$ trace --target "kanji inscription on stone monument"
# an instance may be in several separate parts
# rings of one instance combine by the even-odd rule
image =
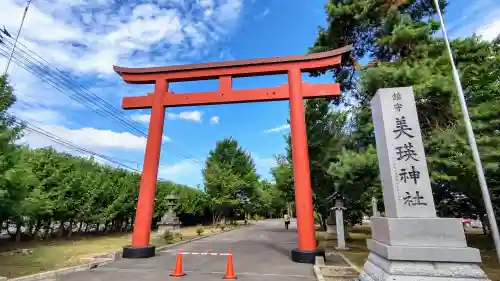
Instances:
[[[397,88],[379,89],[371,102],[372,112],[380,170],[386,213],[386,217],[436,217],[435,209],[422,139],[412,87],[403,88]]]

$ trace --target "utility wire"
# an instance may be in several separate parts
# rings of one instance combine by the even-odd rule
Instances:
[[[142,135],[142,131],[126,123],[115,114],[111,113],[108,106],[103,106],[98,104],[87,95],[83,95],[75,90],[72,85],[67,85],[68,81],[64,80],[50,72],[50,70],[45,67],[41,67],[29,58],[27,58],[22,54],[15,50],[15,54],[20,56],[13,58],[15,62],[29,72],[36,76],[62,93],[66,94],[64,86],[68,89],[76,93],[77,94],[69,94],[70,98],[83,105],[91,109],[91,110],[105,118],[110,119],[128,130],[132,129]]]
[[[124,116],[127,120],[116,116],[117,114],[110,113],[109,109],[115,109],[119,115],[123,115],[123,113],[110,105],[106,102],[86,89],[93,96],[88,98],[88,95],[82,95],[82,92],[77,92],[77,96],[69,94],[71,98],[80,103],[81,103],[100,115],[106,118],[113,118],[115,122],[120,124],[120,125],[128,130],[131,128],[142,136],[147,137],[147,133],[144,133],[144,126],[142,131],[135,126],[130,127],[130,123],[133,122],[139,124],[126,116]],[[14,52],[20,57],[15,56],[13,60],[26,70],[36,76],[62,93],[66,94],[60,85],[61,84],[67,84],[69,80],[61,80],[61,75],[55,76],[50,71],[50,67],[46,65],[40,65],[40,61],[34,61],[35,58],[20,48]],[[185,152],[183,152],[168,143],[161,144],[168,149],[174,150],[176,152],[176,156],[186,158],[191,161],[196,162],[200,162],[197,159]],[[97,104],[94,100],[105,102],[106,106],[103,107],[102,104]],[[67,77],[73,82],[71,78],[57,69],[56,70]],[[70,84],[69,89],[76,92]],[[5,49],[0,54],[5,56]],[[84,88],[83,86],[76,84],[78,86]],[[125,121],[130,121],[127,123],[122,123]],[[19,43],[23,47],[28,48],[23,45]]]
[[[27,12],[31,3],[31,0],[27,0],[27,4],[23,13],[22,19],[13,45],[13,47],[9,57],[8,58],[5,70],[3,74],[4,75],[6,75],[8,71],[9,66],[17,43],[22,29]],[[4,26],[4,33],[6,31]]]
[[[13,51],[13,61],[26,70],[57,90],[65,94],[69,94],[70,97],[77,102],[84,105],[103,117],[109,119],[122,127],[135,132],[142,136],[147,137],[146,129],[137,122],[131,119],[127,116],[123,115],[122,111],[117,109],[84,87],[79,84],[66,74],[58,69],[53,71],[47,61],[42,58],[23,44],[19,43],[20,48]],[[176,156],[184,158],[194,162],[200,162],[188,153],[174,147],[169,143],[161,143],[164,147],[174,151]],[[13,46],[9,39],[4,41],[5,48],[0,48],[0,55],[6,56],[6,51],[7,45]],[[76,94],[67,93],[63,86]]]
[[[140,173],[142,172],[137,169],[133,168],[120,162],[134,162],[132,161],[125,160],[115,157],[111,157],[107,155],[101,154],[88,149],[77,145],[50,132],[16,116],[9,114],[8,116],[14,119],[14,123],[23,127],[27,131],[41,136],[52,141],[53,142],[75,151],[77,151],[89,155],[100,158],[116,165],[135,172]],[[50,125],[39,122],[41,125],[52,127]],[[157,180],[163,181],[167,181],[167,180],[160,178]]]
[[[65,133],[61,128],[53,125],[34,120],[30,120],[30,122],[26,121],[26,119],[23,119],[22,122],[24,122],[33,126],[33,122],[39,123],[38,124],[43,127],[37,127],[41,129],[45,127],[44,131],[53,135],[53,136],[57,136],[60,139],[65,140],[63,138],[56,135],[55,135],[55,131],[57,131],[63,134]],[[138,162],[125,159],[114,156],[113,155],[113,159],[122,162],[134,164],[138,167],[140,165]],[[21,121],[22,120],[18,117],[17,117],[10,115],[12,117],[17,119]],[[30,104],[26,103],[24,104],[28,105]],[[50,128],[50,131],[47,130]],[[68,142],[70,141],[64,140],[66,141]],[[23,104],[23,102],[20,103]]]
[[[119,158],[109,156],[95,152],[77,145],[56,135],[33,124],[27,121],[15,116],[10,114],[9,116],[15,120],[13,122],[18,125],[24,127],[24,129],[31,133],[33,133],[41,136],[52,141],[53,142],[75,151],[77,151],[89,155],[100,158],[116,165],[140,174],[142,172],[137,169],[133,168],[118,161]],[[168,181],[162,178],[158,178],[159,181]],[[132,161],[123,160],[121,161],[128,162],[134,162]],[[50,126],[46,124],[39,122],[43,125]]]
[[[79,146],[69,141],[59,137],[58,136],[35,125],[27,121],[12,115],[8,115],[14,119],[14,123],[20,126],[22,126],[27,130],[50,140],[67,148],[90,155],[100,158],[109,162],[125,168],[131,170],[135,172],[140,173],[140,171],[136,169],[123,164],[109,156],[98,153]]]

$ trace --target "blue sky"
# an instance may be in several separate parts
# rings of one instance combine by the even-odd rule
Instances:
[[[64,71],[91,91],[115,107],[120,107],[122,97],[145,94],[153,89],[153,85],[127,85],[112,70],[112,65],[129,66],[152,66],[289,55],[305,53],[316,37],[317,26],[325,25],[324,0],[203,0],[193,1],[171,0],[145,1],[67,0],[35,1],[28,14],[20,41],[55,67]],[[253,156],[259,173],[264,178],[270,179],[269,170],[274,164],[273,155],[284,153],[284,134],[288,132],[286,121],[288,117],[288,102],[270,102],[266,103],[205,106],[168,109],[164,130],[166,148],[162,150],[159,174],[161,178],[193,186],[202,183],[201,170],[209,150],[214,148],[216,141],[226,137],[233,137]],[[11,111],[16,115],[60,137],[93,151],[107,155],[129,166],[141,169],[145,143],[145,139],[130,132],[69,98],[14,64],[9,70],[19,101]],[[475,32],[489,39],[500,33],[500,3],[493,0],[452,0],[445,17],[450,37],[466,36]],[[3,0],[0,21],[13,34],[17,29],[23,10],[23,1]],[[233,87],[237,89],[272,86],[286,83],[286,76],[233,79]],[[169,89],[177,93],[213,90],[218,86],[216,81],[173,83]],[[32,147],[52,146],[61,151],[71,151],[36,134],[27,134],[22,141]],[[149,110],[125,111],[126,115],[147,127]],[[331,77],[326,76],[314,79],[304,76],[304,80],[315,82],[331,82]],[[0,58],[0,69],[4,69],[5,59]]]

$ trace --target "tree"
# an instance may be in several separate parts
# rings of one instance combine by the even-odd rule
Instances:
[[[342,151],[337,160],[331,163],[328,173],[335,179],[335,188],[345,199],[344,203],[347,208],[344,219],[350,226],[355,224],[361,222],[363,214],[370,213],[371,199],[373,197],[381,198],[382,196],[378,168],[378,161],[376,152],[373,147],[369,147],[365,152],[360,153],[349,150]]]
[[[140,174],[98,163],[92,158],[75,156],[67,153],[61,153],[50,147],[35,149],[15,144],[22,134],[23,127],[6,111],[15,103],[15,97],[6,77],[0,77],[0,231],[6,230],[17,242],[24,238],[47,238],[64,235],[71,236],[75,233],[129,231],[133,224],[140,180]],[[201,223],[206,216],[209,203],[207,195],[203,190],[180,185],[170,182],[158,181],[154,218],[159,219],[166,209],[164,199],[167,194],[174,193],[179,197],[178,215],[185,224]],[[233,189],[238,196],[251,198],[256,194],[253,188],[259,184],[250,155],[235,150],[234,167],[223,161],[225,167],[232,167],[228,184],[244,182]]]
[[[292,163],[288,160],[286,156],[279,155],[275,157],[278,166],[271,168],[271,173],[274,179],[275,183],[275,187],[276,191],[280,193],[288,206],[292,202],[294,202],[294,187],[293,176]]]
[[[29,202],[24,201],[29,194],[30,176],[29,170],[20,161],[23,155],[23,151],[19,150],[15,142],[20,136],[22,126],[16,125],[15,120],[6,112],[14,103],[16,99],[13,93],[13,88],[9,85],[7,76],[4,75],[0,77],[0,227],[9,218],[14,219],[16,226],[16,240],[20,240],[22,220],[24,213],[30,209]],[[24,176],[27,180],[23,181]]]
[[[212,210],[214,214],[214,225],[222,214],[227,219],[232,213],[236,212],[249,202],[255,202],[257,197],[257,192],[259,181],[251,155],[238,145],[237,141],[231,138],[227,138],[216,143],[215,149],[210,151],[203,172],[205,191],[209,197],[212,204]]]
[[[475,172],[465,136],[448,59],[443,40],[433,36],[440,25],[432,18],[436,11],[432,0],[413,0],[391,8],[389,1],[365,0],[330,0],[326,7],[328,27],[319,29],[317,40],[309,51],[314,52],[337,48],[349,44],[354,46],[353,56],[356,60],[367,56],[378,62],[372,67],[357,73],[352,66],[353,61],[347,59],[342,67],[333,71],[345,94],[341,102],[354,99],[349,135],[353,143],[350,152],[346,151],[338,161],[332,161],[330,172],[338,179],[355,179],[357,168],[365,166],[365,172],[373,182],[364,182],[368,186],[375,187],[378,181],[374,176],[377,167],[365,164],[375,143],[369,102],[379,88],[388,87],[413,86],[431,174],[433,191],[438,210],[442,216],[461,216],[484,212],[479,194]],[[475,37],[453,40],[452,46],[477,135],[478,141],[488,180],[494,198],[498,198],[498,114],[499,39],[487,43]],[[350,157],[359,164],[350,163],[343,157]],[[344,181],[356,187],[357,180]],[[446,1],[440,1],[441,9],[446,8]],[[498,209],[497,201],[494,208]]]

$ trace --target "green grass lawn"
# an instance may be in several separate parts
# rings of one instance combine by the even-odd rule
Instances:
[[[20,249],[28,249],[32,250],[32,254],[28,255],[19,254],[11,255],[4,253],[0,256],[0,276],[11,278],[72,266],[89,262],[92,256],[103,253],[117,251],[121,250],[124,245],[130,245],[131,241],[131,234],[112,234],[108,235],[85,237],[76,237],[71,240],[61,240],[24,242],[14,247]],[[180,228],[183,235],[183,240],[194,238],[198,236],[196,232],[197,227]],[[166,245],[166,242],[160,237],[152,233],[151,240],[151,244],[158,246]],[[220,229],[212,230],[211,227],[205,227],[203,235],[207,235],[221,231]],[[12,250],[12,246],[7,246],[2,250]],[[178,242],[182,239],[176,238],[174,242]]]
[[[494,248],[492,237],[482,234],[482,229],[470,229],[466,234],[468,246],[479,249],[481,254],[482,260],[481,267],[492,281],[500,281],[500,266]],[[362,269],[370,251],[366,247],[366,239],[371,238],[371,231],[369,226],[356,226],[349,231],[350,238],[346,243],[350,250],[342,253],[356,265]],[[334,251],[336,244],[335,240],[325,240],[326,232],[317,231],[317,238],[319,242],[319,247],[323,248],[327,251]]]

